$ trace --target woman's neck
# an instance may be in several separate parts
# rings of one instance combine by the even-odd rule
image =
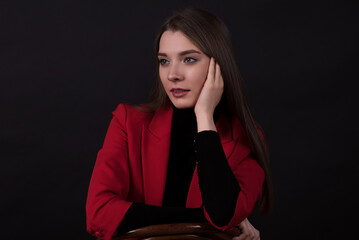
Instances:
[[[181,126],[192,125],[196,125],[197,127],[197,123],[196,116],[194,111],[194,107],[188,108],[176,108],[172,103],[174,117],[180,119],[183,124],[181,124]],[[221,108],[220,105],[218,105],[215,110],[214,114],[213,115],[214,122],[216,123],[218,119],[221,112]]]

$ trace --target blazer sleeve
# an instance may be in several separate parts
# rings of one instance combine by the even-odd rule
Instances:
[[[116,234],[116,230],[122,221],[132,202],[126,201],[129,190],[129,174],[128,145],[126,127],[126,110],[124,105],[120,104],[117,109],[113,112],[113,117],[110,123],[104,142],[103,146],[98,153],[89,186],[86,207],[86,215],[87,231],[91,234],[102,239],[109,240]]]
[[[214,223],[206,210],[204,205],[204,214],[207,220],[215,227],[222,230],[226,230],[232,228],[236,226],[251,214],[257,201],[260,197],[265,177],[264,171],[253,157],[251,154],[251,151],[249,141],[246,137],[242,131],[242,135],[238,138],[233,151],[227,160],[239,185],[240,189],[235,205],[235,210],[233,216],[227,225],[223,226],[219,226]]]

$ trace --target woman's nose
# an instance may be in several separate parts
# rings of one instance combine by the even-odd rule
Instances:
[[[183,80],[184,78],[180,68],[181,67],[177,65],[179,64],[172,64],[172,67],[171,65],[168,73],[168,80],[173,81]]]

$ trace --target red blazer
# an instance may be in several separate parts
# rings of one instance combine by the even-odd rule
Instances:
[[[173,111],[172,106],[160,108],[153,114],[140,111],[129,105],[120,104],[113,113],[113,117],[106,135],[102,149],[99,151],[90,182],[86,206],[87,222],[87,231],[91,234],[106,240],[111,239],[116,233],[116,229],[121,223],[127,210],[131,205],[135,201],[153,205],[161,206],[164,193],[170,146],[172,115]],[[236,226],[244,219],[249,216],[261,192],[264,179],[264,172],[257,162],[252,158],[248,139],[239,121],[235,120],[230,121],[222,114],[215,125],[221,140],[222,146],[230,166],[241,188],[238,198],[234,215],[227,226],[219,227],[213,224],[202,203],[200,190],[198,185],[197,168],[195,170],[189,190],[186,204],[186,208],[196,208],[203,207],[204,213],[208,221],[217,228],[224,230]]]

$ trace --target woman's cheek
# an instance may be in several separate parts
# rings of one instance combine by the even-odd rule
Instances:
[[[206,80],[207,74],[207,69],[201,69],[201,71],[199,71],[199,73],[197,77],[198,81],[198,85],[202,88],[203,85]]]
[[[163,80],[165,79],[164,76],[164,75],[160,70],[159,74],[160,80],[162,85],[166,92],[167,92],[167,82]]]

